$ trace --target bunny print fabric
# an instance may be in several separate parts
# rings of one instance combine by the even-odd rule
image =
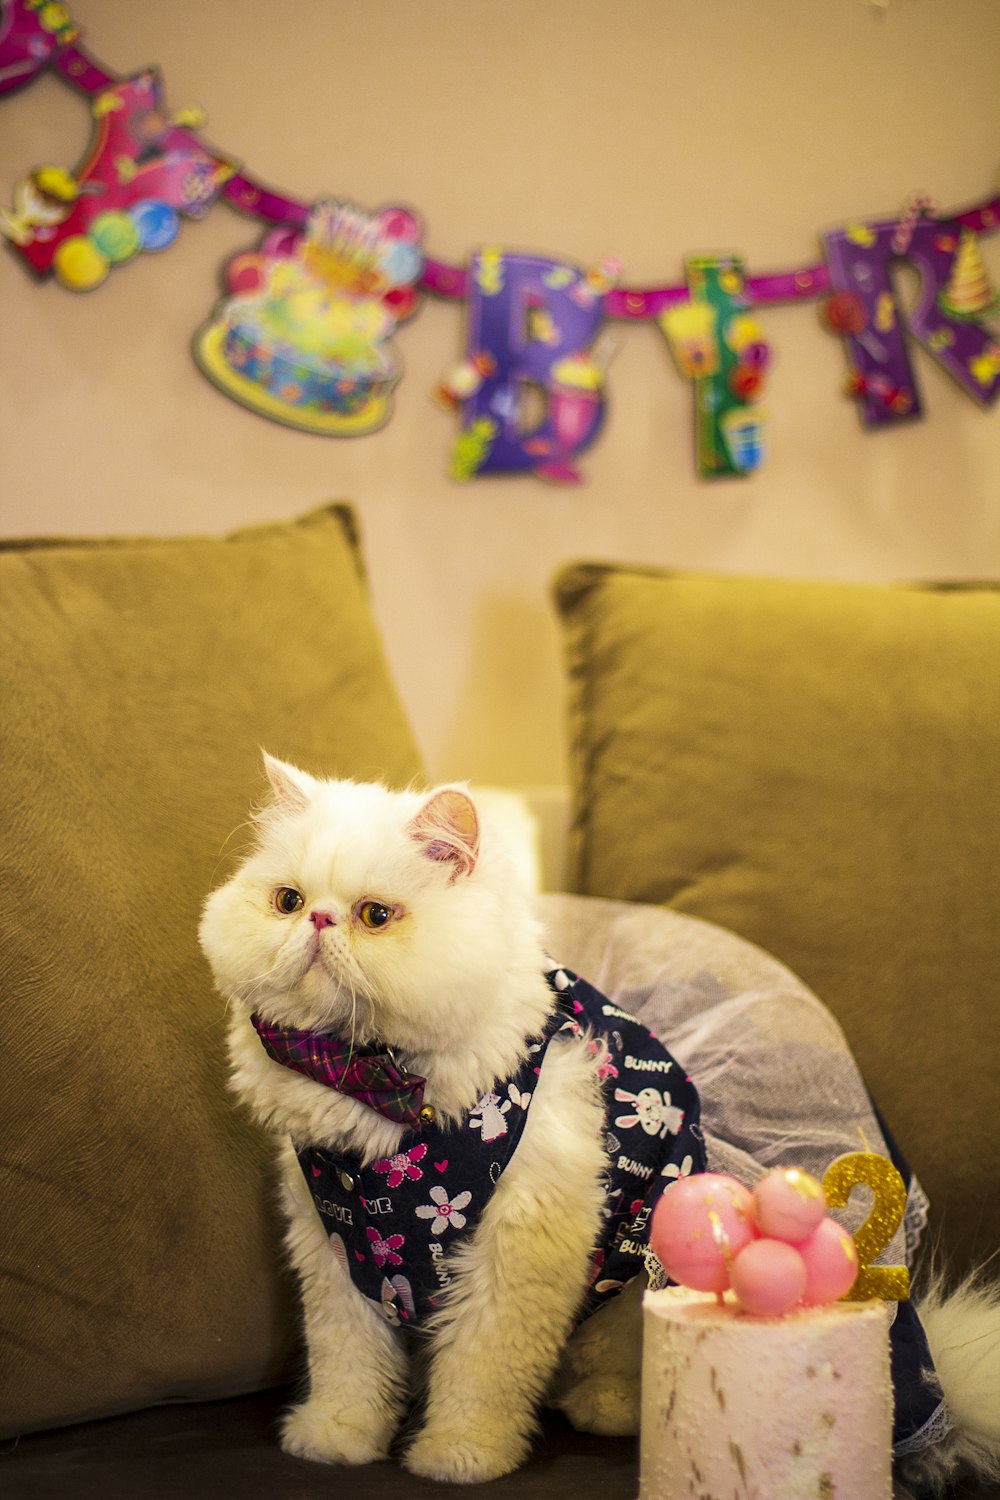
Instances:
[[[496,1083],[456,1126],[441,1131],[432,1125],[404,1134],[395,1155],[362,1165],[358,1159],[309,1146],[298,1153],[299,1164],[334,1251],[361,1292],[379,1304],[387,1319],[414,1326],[435,1311],[450,1280],[448,1251],[479,1222],[493,1189],[517,1149],[550,1041],[565,1031],[581,1039],[594,1055],[604,1097],[608,1165],[602,1227],[581,1318],[593,1311],[644,1269],[650,1217],[663,1189],[678,1177],[706,1169],[696,1086],[652,1032],[567,968],[555,968],[546,975],[555,1005],[541,1036],[531,1041],[523,1063],[514,1076]]]

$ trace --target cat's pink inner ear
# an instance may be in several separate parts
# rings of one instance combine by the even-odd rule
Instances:
[[[263,756],[264,766],[271,788],[275,806],[284,812],[299,812],[305,809],[309,804],[313,781],[305,772],[264,752]]]
[[[446,788],[434,793],[409,823],[408,832],[422,845],[425,856],[440,862],[449,862],[453,865],[452,878],[470,874],[475,867],[479,849],[479,823],[474,805],[469,797],[459,789]]]

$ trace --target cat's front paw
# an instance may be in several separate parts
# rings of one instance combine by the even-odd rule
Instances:
[[[334,1410],[328,1402],[310,1398],[287,1414],[282,1424],[280,1441],[282,1449],[289,1454],[316,1462],[345,1465],[362,1465],[386,1458],[392,1433],[373,1425],[370,1413]]]
[[[601,1375],[591,1375],[573,1386],[558,1400],[558,1405],[577,1430],[606,1436],[629,1436],[638,1433],[640,1412],[640,1388],[637,1381],[621,1377],[610,1379]]]
[[[518,1467],[528,1455],[530,1439],[507,1428],[485,1426],[477,1431],[466,1426],[449,1429],[427,1426],[414,1440],[403,1459],[404,1466],[413,1474],[440,1482],[457,1483],[486,1482],[500,1477]]]

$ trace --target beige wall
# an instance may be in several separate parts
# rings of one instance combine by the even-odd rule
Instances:
[[[584,461],[588,483],[568,492],[529,478],[486,479],[461,487],[445,476],[454,423],[428,396],[461,347],[461,311],[430,299],[396,343],[407,365],[391,423],[380,435],[341,441],[297,434],[251,415],[208,386],[189,357],[189,339],[212,307],[225,257],[256,242],[256,224],[221,206],[160,257],[141,257],[88,296],[32,284],[11,255],[0,257],[2,526],[7,533],[212,531],[302,511],[329,497],[353,497],[361,514],[375,598],[393,668],[433,774],[519,783],[563,780],[562,668],[547,588],[559,563],[586,556],[730,571],[864,579],[1000,576],[1000,407],[984,415],[921,351],[913,354],[927,419],[896,430],[866,435],[840,389],[845,356],[810,304],[764,315],[776,358],[768,398],[771,454],[758,477],[706,485],[693,476],[691,400],[655,328],[618,326],[606,431]],[[609,253],[622,258],[628,283],[677,281],[686,252],[732,249],[756,272],[816,261],[819,230],[857,216],[890,214],[918,189],[958,208],[994,192],[1000,156],[1000,2],[992,0],[720,0],[327,0],[311,7],[281,0],[206,5],[203,0],[78,0],[76,14],[92,52],[121,73],[159,62],[172,107],[198,102],[207,112],[206,138],[242,159],[251,173],[303,198],[338,194],[370,207],[404,201],[423,215],[429,253],[455,261],[486,241],[590,263]],[[89,136],[86,104],[54,77],[0,103],[0,183],[46,162],[74,166]],[[994,279],[1000,284],[1000,234],[983,244]]]

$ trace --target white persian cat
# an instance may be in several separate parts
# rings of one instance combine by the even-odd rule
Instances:
[[[230,1003],[230,1047],[234,1086],[260,1121],[280,1134],[288,1248],[300,1281],[309,1366],[310,1394],[284,1420],[284,1449],[314,1460],[358,1464],[385,1457],[409,1410],[415,1385],[402,1326],[414,1303],[388,1213],[401,1186],[421,1195],[441,1297],[428,1323],[430,1358],[422,1420],[402,1459],[412,1472],[440,1480],[483,1481],[504,1474],[526,1458],[539,1403],[546,1394],[581,1428],[630,1433],[638,1427],[638,1285],[584,1324],[558,1366],[587,1289],[606,1196],[601,1067],[607,1056],[580,1027],[559,1033],[549,1046],[527,1111],[515,1085],[493,1086],[524,1069],[553,1009],[550,969],[526,888],[504,843],[481,824],[472,800],[458,787],[423,795],[344,781],[322,781],[266,756],[272,798],[257,814],[258,848],[230,881],[207,899],[200,935],[218,986]],[[362,1057],[374,1042],[398,1065],[404,1093],[413,1076],[426,1081],[419,1104],[445,1134],[463,1121],[491,1143],[517,1115],[524,1129],[473,1233],[449,1252],[451,1234],[468,1216],[470,1193],[446,1194],[437,1175],[449,1165],[414,1147],[399,1155],[406,1128],[363,1102],[277,1061],[262,1041],[290,1031],[334,1037]],[[348,1267],[358,1215],[351,1177],[324,1162],[324,1153],[379,1167],[382,1188],[363,1199],[363,1232],[379,1265],[382,1304],[353,1287]],[[668,1134],[663,1097],[654,1132],[642,1125],[644,1142]],[[633,1336],[619,1339],[612,1324],[630,1317]]]
[[[502,1475],[526,1459],[540,1402],[556,1404],[582,1429],[611,1434],[637,1431],[646,1189],[704,1164],[691,1083],[664,1050],[633,1066],[645,1030],[599,995],[549,963],[518,863],[461,787],[396,794],[376,785],[321,780],[265,756],[272,796],[256,815],[255,852],[205,904],[200,940],[229,1008],[233,1086],[261,1122],[279,1135],[288,1249],[300,1282],[309,1368],[309,1395],[284,1418],[284,1449],[313,1460],[355,1465],[383,1458],[400,1437],[410,1471],[440,1481],[483,1481]],[[961,1430],[912,1464],[913,1475],[940,1485],[964,1459],[986,1474],[997,1468],[996,1377],[1000,1377],[1000,1305],[971,1291],[964,1303],[935,1300],[926,1323],[945,1394]],[[626,1175],[615,1220],[615,1163]],[[611,1090],[623,1113],[604,1117]],[[418,1421],[407,1422],[418,1395]]]

